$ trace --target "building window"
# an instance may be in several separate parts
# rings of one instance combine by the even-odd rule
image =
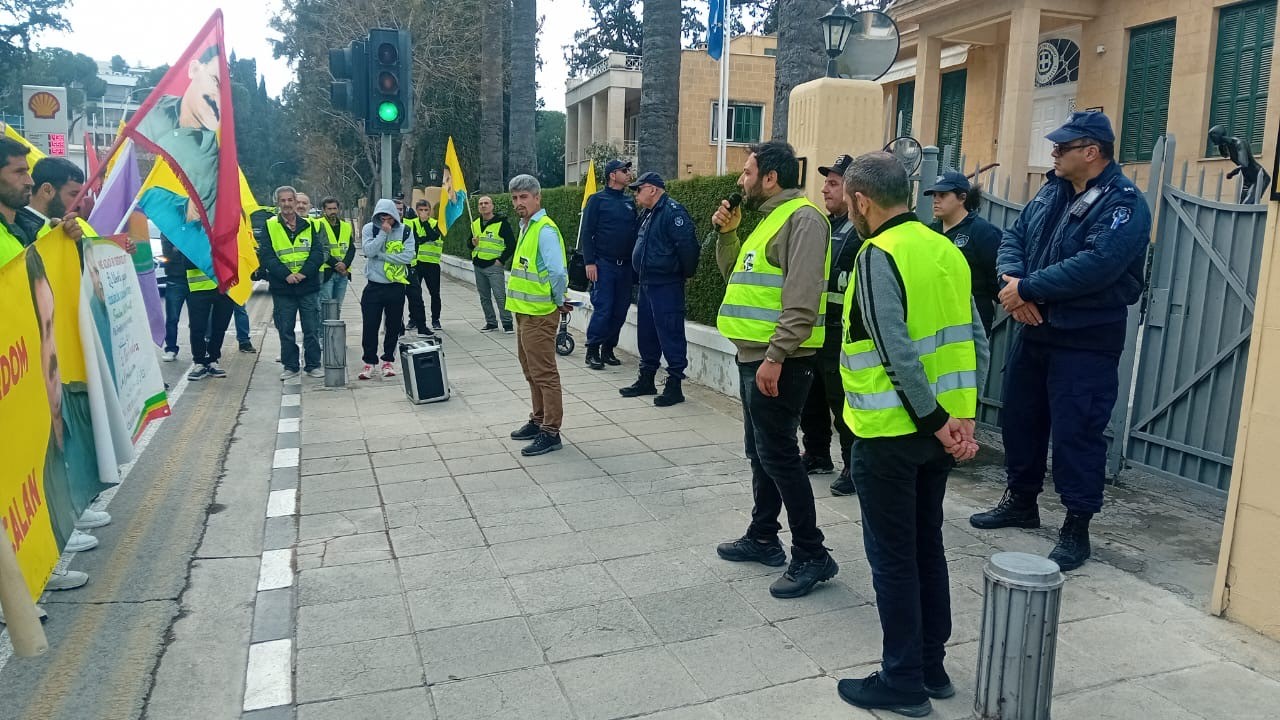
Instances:
[[[1120,162],[1151,162],[1156,139],[1165,132],[1167,124],[1175,38],[1175,22],[1171,20],[1131,30],[1127,66],[1121,133]]]
[[[941,75],[940,102],[938,125],[938,146],[942,152],[941,161],[945,167],[960,169],[962,162],[962,143],[967,74],[967,70],[961,69]]]
[[[1080,53],[1078,45],[1072,40],[1065,38],[1052,38],[1039,43],[1037,53],[1037,62],[1035,82],[1037,87],[1046,87],[1078,81]]]
[[[912,121],[915,85],[914,81],[902,82],[897,86],[896,109],[895,121],[897,125],[896,136],[910,136],[912,131]]]
[[[727,142],[731,143],[750,144],[760,143],[762,137],[763,105],[741,104],[731,103],[728,108],[728,115],[727,124],[729,131]],[[712,144],[718,142],[718,102],[713,102],[712,106],[710,135]]]
[[[1219,18],[1210,112],[1210,126],[1222,125],[1228,136],[1235,136],[1249,143],[1254,153],[1260,153],[1262,148],[1276,13],[1276,0],[1259,0],[1221,8]],[[1217,149],[1207,146],[1208,155],[1213,155]]]
[[[763,54],[767,57],[777,57],[777,47],[768,47],[764,49]]]

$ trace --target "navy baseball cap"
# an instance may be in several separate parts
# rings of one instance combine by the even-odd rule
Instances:
[[[840,154],[835,160],[831,166],[820,166],[818,169],[819,174],[825,177],[833,172],[843,177],[853,160],[853,156],[846,154]]]
[[[644,173],[637,178],[637,180],[629,185],[630,189],[635,190],[639,189],[642,185],[652,185],[665,190],[665,183],[663,179],[658,173],[650,171]]]
[[[606,177],[612,173],[620,170],[632,168],[632,163],[629,161],[625,161],[618,159],[607,161],[604,170],[604,174]]]
[[[1083,138],[1088,138],[1107,143],[1114,143],[1115,137],[1110,120],[1103,112],[1078,111],[1072,113],[1067,122],[1061,127],[1045,136],[1050,141],[1056,143],[1064,143]]]
[[[971,188],[969,181],[963,173],[956,171],[948,171],[937,177],[933,185],[926,189],[923,194],[930,195],[940,192],[969,192]]]

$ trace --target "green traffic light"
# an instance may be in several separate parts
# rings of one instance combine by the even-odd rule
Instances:
[[[398,121],[400,114],[400,109],[396,103],[389,101],[385,101],[379,104],[377,112],[378,116],[383,122],[392,123]]]

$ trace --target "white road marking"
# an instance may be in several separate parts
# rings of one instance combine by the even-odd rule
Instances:
[[[300,402],[301,398],[300,394],[284,394],[281,399],[281,407],[287,407],[300,406]]]
[[[292,639],[283,639],[250,645],[243,708],[244,712],[290,704],[292,700]]]
[[[269,496],[266,513],[266,517],[270,518],[288,516],[295,514],[297,495],[296,489],[288,489],[282,490],[272,491]]]
[[[290,587],[293,583],[293,577],[294,573],[292,564],[293,556],[292,549],[264,551],[261,559],[258,591],[270,590]]]
[[[299,466],[299,460],[300,452],[299,448],[281,448],[274,451],[273,469],[291,468],[295,468]]]
[[[300,418],[286,418],[278,420],[278,433],[292,433],[300,431]]]

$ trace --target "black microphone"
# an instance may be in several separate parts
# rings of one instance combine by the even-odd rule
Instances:
[[[741,204],[743,198],[740,193],[735,192],[731,194],[727,199],[729,206],[728,210],[731,212]],[[718,224],[716,229],[719,229]]]

